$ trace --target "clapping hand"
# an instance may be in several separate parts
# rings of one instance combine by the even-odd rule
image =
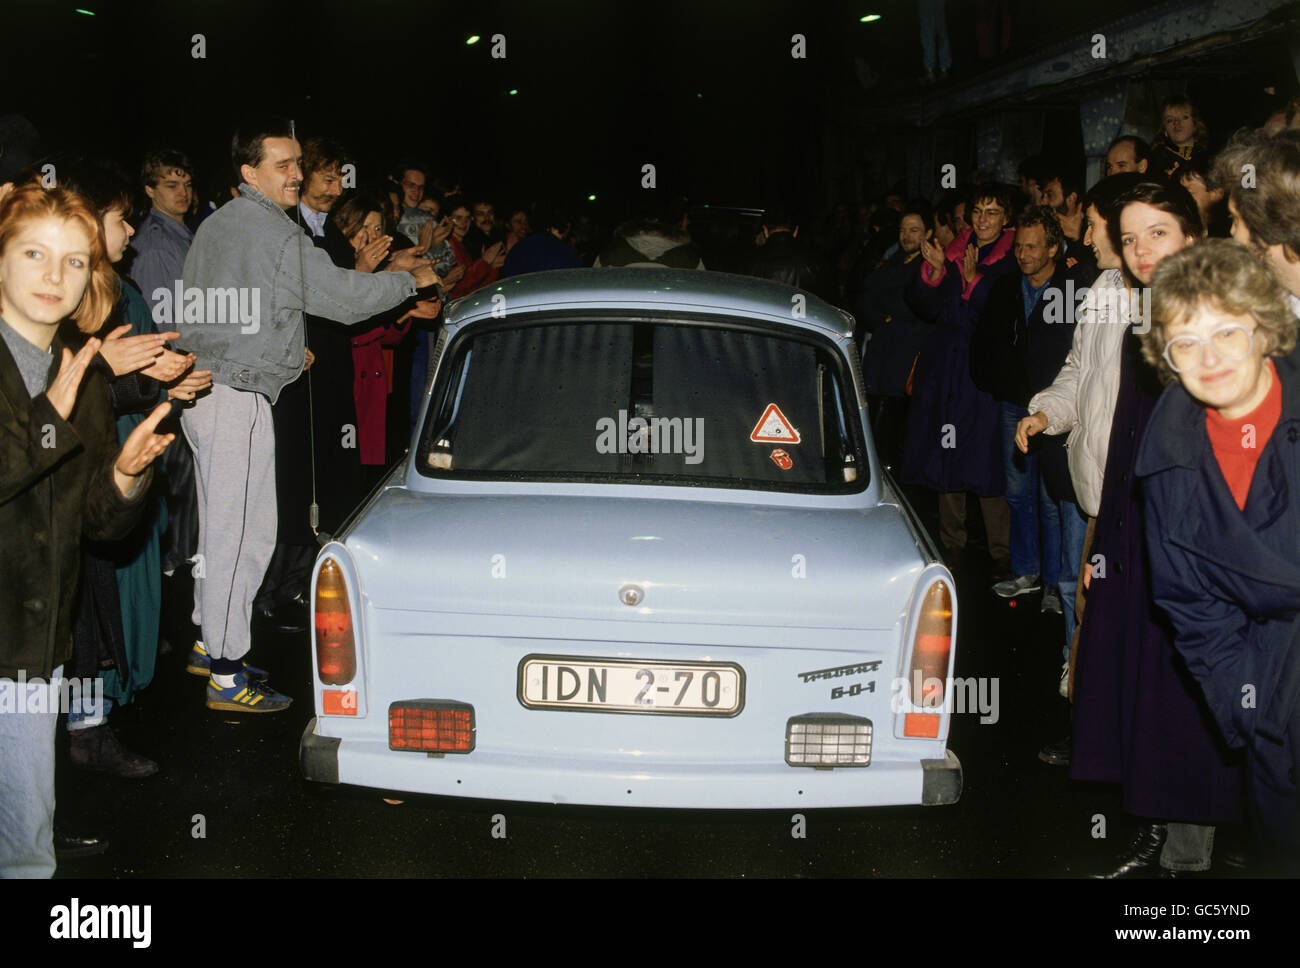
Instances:
[[[121,376],[149,366],[163,352],[165,341],[179,338],[179,333],[127,335],[131,330],[130,324],[126,324],[116,328],[104,338],[99,351],[111,368],[115,376]]]
[[[391,256],[386,269],[390,271],[402,271],[413,272],[422,265],[428,265],[428,261],[421,258],[426,250],[425,246],[417,246],[398,251]]]
[[[208,370],[191,372],[167,391],[169,399],[188,401],[194,400],[198,394],[212,387],[212,372]]]
[[[101,341],[92,337],[79,352],[74,356],[70,349],[64,348],[60,368],[45,395],[60,417],[66,421],[70,416],[82,379],[91,360],[101,347]]]
[[[123,497],[129,495],[138,483],[138,478],[175,438],[173,433],[159,434],[155,432],[157,424],[170,413],[170,403],[163,403],[154,409],[147,418],[134,429],[125,442],[113,466],[115,484]]]
[[[921,253],[924,260],[933,267],[936,272],[942,272],[944,265],[944,254],[941,248],[933,242],[931,237],[922,241],[921,246]]]
[[[162,354],[156,358],[155,362],[141,371],[143,375],[150,377],[162,383],[170,383],[178,378],[193,365],[196,359],[196,355],[178,353],[164,348]]]
[[[974,243],[969,243],[965,251],[963,259],[962,272],[963,278],[965,282],[970,283],[976,274],[978,266],[978,249]]]
[[[387,255],[392,242],[392,237],[387,235],[380,235],[362,247],[357,253],[355,265],[356,271],[372,273],[383,261]]]

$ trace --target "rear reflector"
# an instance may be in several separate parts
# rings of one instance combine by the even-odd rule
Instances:
[[[904,718],[904,736],[920,738],[938,738],[941,718],[940,714],[914,713],[907,713]]]
[[[322,683],[329,685],[344,685],[352,681],[356,674],[356,657],[352,620],[346,586],[341,569],[335,561],[327,558],[321,566],[316,579],[314,623],[318,674]]]
[[[868,766],[871,760],[872,726],[871,720],[845,714],[809,714],[788,719],[785,741],[787,765],[794,766],[827,767]]]
[[[343,715],[356,716],[358,712],[357,692],[351,691],[324,689],[322,693],[322,713],[328,715]]]
[[[389,749],[450,753],[468,753],[474,749],[476,728],[473,707],[469,704],[437,700],[414,700],[394,703],[389,706]]]

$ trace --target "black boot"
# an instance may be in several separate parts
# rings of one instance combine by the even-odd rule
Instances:
[[[158,765],[151,760],[125,749],[120,743],[108,724],[104,723],[94,727],[69,731],[71,760],[74,766],[96,772],[103,772],[129,779],[148,777],[158,772]]]
[[[1102,879],[1123,879],[1149,877],[1158,875],[1160,871],[1158,861],[1167,833],[1166,825],[1162,823],[1147,823],[1140,829],[1129,849],[1126,857],[1115,870],[1105,874],[1095,876]]]

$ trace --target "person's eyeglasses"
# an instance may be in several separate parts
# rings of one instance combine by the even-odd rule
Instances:
[[[466,215],[452,215],[451,217],[452,221],[457,222],[465,222],[470,220],[470,216]]]
[[[1179,372],[1204,363],[1204,348],[1207,343],[1212,345],[1216,355],[1227,361],[1238,361],[1246,358],[1253,350],[1253,330],[1234,324],[1217,329],[1205,338],[1187,335],[1180,336],[1168,341],[1165,346],[1163,357],[1173,371]]]

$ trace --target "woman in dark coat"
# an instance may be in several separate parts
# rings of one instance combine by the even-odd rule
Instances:
[[[975,190],[970,207],[976,227],[957,236],[942,254],[927,240],[921,250],[925,262],[907,297],[918,317],[937,324],[916,364],[902,468],[902,480],[938,491],[942,542],[948,555],[960,555],[965,545],[965,494],[974,491],[982,500],[991,556],[997,561],[1009,557],[1009,513],[1003,496],[1005,489],[1000,439],[1001,410],[991,396],[975,387],[969,371],[970,341],[989,290],[998,279],[1018,266],[1010,255],[1014,238],[1012,194],[1008,187],[995,185]]]
[[[174,438],[153,432],[168,408],[159,407],[118,447],[107,383],[87,367],[101,344],[91,339],[75,357],[56,336],[60,322],[70,314],[83,332],[97,332],[113,303],[112,276],[97,215],[83,199],[67,191],[28,184],[15,190],[0,202],[0,491],[0,530],[7,538],[7,553],[0,558],[0,691],[16,699],[16,680],[57,678],[72,655],[71,630],[82,538],[110,540],[126,535],[145,510],[152,462]],[[53,708],[21,709],[0,702],[0,877],[51,877],[55,868],[53,837],[56,701]]]
[[[1144,538],[1141,496],[1135,472],[1136,459],[1161,387],[1154,371],[1142,361],[1136,335],[1128,333],[1122,350],[1119,389],[1090,561],[1094,563],[1085,616],[1081,626],[1075,677],[1071,776],[1076,779],[1122,783],[1124,810],[1146,820],[1130,853],[1109,876],[1133,876],[1153,871],[1157,864],[1166,871],[1201,871],[1209,869],[1215,824],[1239,820],[1242,812],[1242,776],[1239,758],[1232,756],[1219,736],[1200,689],[1173,647],[1173,629],[1153,600]],[[1197,242],[1202,231],[1195,203],[1183,188],[1145,181],[1119,197],[1105,217],[1131,285],[1146,286],[1160,260]],[[1137,324],[1147,319],[1142,305],[1133,305],[1130,312]]]
[[[1297,759],[1300,752],[1300,457],[1300,355],[1295,352],[1297,324],[1281,284],[1257,257],[1236,242],[1213,240],[1165,261],[1153,278],[1153,327],[1143,340],[1147,360],[1173,381],[1155,408],[1137,463],[1146,499],[1148,542],[1156,601],[1170,617],[1176,631],[1175,645],[1204,692],[1221,734],[1231,746],[1246,748],[1250,812],[1268,859],[1278,863],[1280,873],[1300,874],[1300,801],[1297,797]]]

